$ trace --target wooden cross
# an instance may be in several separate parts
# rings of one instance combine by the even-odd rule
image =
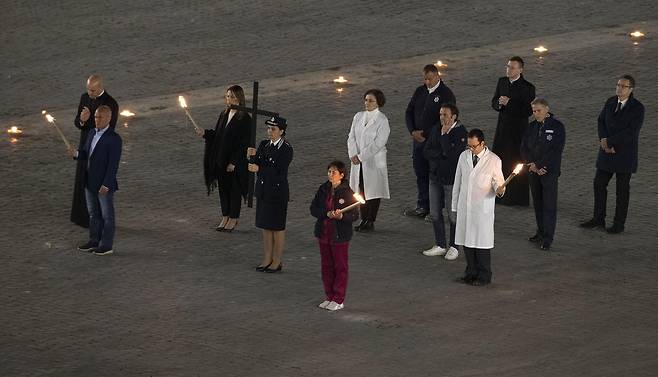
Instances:
[[[258,81],[253,81],[252,108],[234,105],[232,105],[228,108],[250,113],[252,120],[250,138],[250,146],[256,148],[256,143],[257,115],[264,115],[268,117],[278,117],[279,113],[263,110],[258,110],[258,89],[259,85]],[[248,178],[248,191],[247,204],[249,208],[253,208],[253,200],[255,181],[255,173],[249,173]],[[251,157],[249,162],[253,162],[253,157]]]

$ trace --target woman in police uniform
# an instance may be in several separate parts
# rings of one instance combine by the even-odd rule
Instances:
[[[255,270],[271,273],[282,271],[282,257],[285,238],[285,229],[287,213],[287,206],[289,199],[289,187],[287,177],[288,169],[293,157],[293,150],[290,144],[283,138],[287,127],[286,120],[280,117],[273,117],[266,122],[269,139],[261,142],[257,149],[248,147],[248,156],[253,156],[253,160],[248,167],[249,171],[257,173],[255,191],[255,195],[257,199],[256,220],[256,227],[263,229],[263,259]]]

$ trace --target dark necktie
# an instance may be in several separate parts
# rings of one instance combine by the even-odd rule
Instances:
[[[622,103],[620,102],[618,102],[615,110],[615,113],[617,113],[621,110],[622,106]]]
[[[477,155],[473,155],[473,166],[475,169],[476,164],[477,165],[479,158]]]

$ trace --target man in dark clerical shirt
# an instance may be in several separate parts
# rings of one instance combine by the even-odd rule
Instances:
[[[407,107],[405,117],[408,130],[413,141],[412,155],[418,193],[416,209],[406,209],[404,215],[423,218],[429,214],[430,205],[429,200],[429,164],[423,153],[426,139],[430,136],[433,125],[439,122],[439,112],[442,105],[449,103],[456,104],[456,99],[453,93],[443,82],[435,65],[430,64],[423,67],[424,79],[424,85],[419,86],[415,91]]]
[[[509,175],[517,164],[521,161],[520,150],[521,140],[528,125],[528,118],[532,113],[531,103],[535,97],[535,87],[523,77],[524,63],[522,58],[515,56],[510,58],[506,66],[506,76],[499,78],[495,93],[492,99],[492,108],[499,113],[497,126],[492,147],[492,151],[499,156],[502,162],[502,169],[505,176]],[[508,184],[505,196],[497,199],[498,204],[511,205],[529,206],[528,179],[526,174],[521,174]]]
[[[581,227],[588,228],[605,227],[607,192],[607,186],[613,175],[616,175],[616,208],[612,226],[606,229],[608,233],[622,233],[624,229],[629,203],[631,174],[637,172],[639,134],[644,118],[644,106],[633,95],[635,84],[634,77],[625,74],[618,79],[616,87],[616,95],[607,100],[598,118],[598,136],[600,145],[596,165],[597,170],[594,180],[594,211],[593,218],[581,224]]]
[[[93,115],[98,107],[102,105],[108,106],[112,111],[112,115],[109,125],[111,129],[115,128],[118,117],[118,104],[104,89],[103,81],[101,76],[97,74],[93,74],[87,79],[86,88],[86,92],[82,94],[74,122],[75,127],[81,130],[79,144],[79,148],[83,148],[85,144],[90,131],[95,128],[95,120]],[[89,226],[89,216],[87,211],[84,187],[85,183],[85,171],[86,167],[84,161],[78,161],[76,172],[72,206],[70,220],[74,223],[85,228]]]

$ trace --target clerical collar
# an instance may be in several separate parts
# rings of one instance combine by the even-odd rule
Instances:
[[[102,90],[102,92],[97,96],[92,99],[97,99],[101,97],[104,93],[104,90]]]
[[[440,86],[441,82],[441,80],[439,80],[437,84],[434,86],[430,88],[428,88],[428,92],[431,94],[432,93]]]

